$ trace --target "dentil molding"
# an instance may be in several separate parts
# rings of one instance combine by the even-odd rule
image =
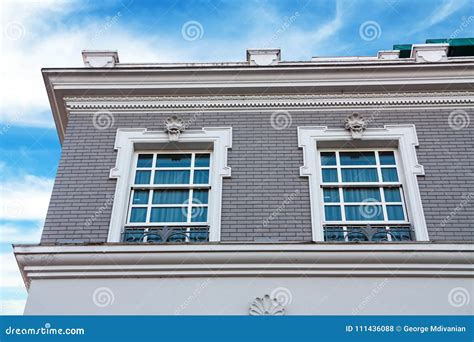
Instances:
[[[474,92],[412,92],[408,93],[400,92],[396,93],[323,94],[305,95],[250,95],[228,96],[98,96],[85,96],[63,97],[68,110],[94,110],[105,109],[124,110],[171,109],[196,109],[204,111],[210,109],[240,108],[321,107],[366,106],[395,106],[418,105],[461,105],[474,103]]]

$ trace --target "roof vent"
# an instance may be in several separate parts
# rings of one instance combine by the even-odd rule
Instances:
[[[279,63],[281,59],[281,49],[247,49],[247,60],[250,65],[257,65],[262,66],[275,65]]]
[[[113,67],[119,62],[118,51],[102,50],[83,50],[82,55],[85,67],[96,68],[108,68]]]
[[[392,60],[399,59],[400,51],[401,50],[381,50],[383,51],[378,51],[377,58],[379,59],[388,60]]]
[[[415,59],[416,62],[426,62],[431,63],[436,62],[447,61],[447,56],[449,44],[413,44],[410,57]]]

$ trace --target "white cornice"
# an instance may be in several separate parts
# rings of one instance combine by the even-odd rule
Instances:
[[[84,278],[160,277],[249,276],[272,277],[277,276],[292,277],[335,276],[333,277],[356,276],[433,277],[473,277],[474,247],[468,244],[453,244],[394,243],[390,244],[295,244],[260,245],[245,244],[167,245],[134,245],[122,244],[71,246],[14,246],[14,252],[27,285],[33,279],[55,278],[59,279]]]
[[[277,95],[213,96],[132,96],[123,97],[113,96],[90,96],[64,97],[67,109],[71,111],[80,110],[97,110],[102,109],[125,110],[174,109],[198,109],[202,110],[228,108],[290,108],[364,106],[396,106],[419,105],[466,105],[474,103],[474,92],[409,92],[395,93],[326,94],[310,95]]]

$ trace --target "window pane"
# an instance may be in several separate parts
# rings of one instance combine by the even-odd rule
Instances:
[[[207,190],[194,190],[193,193],[193,203],[202,204],[208,204],[208,197],[209,191]]]
[[[156,184],[189,184],[190,176],[190,171],[184,170],[171,171],[173,170],[166,171],[162,170],[164,171],[157,170],[155,173],[154,182]]]
[[[343,169],[341,170],[342,174],[342,181],[345,182],[377,182],[378,180],[377,170],[374,168],[353,168],[349,169]]]
[[[334,152],[321,152],[321,165],[336,165],[336,157]]]
[[[382,177],[384,182],[398,182],[398,177],[396,168],[383,168],[381,169],[382,173]]]
[[[379,157],[381,166],[382,165],[395,165],[395,159],[393,151],[390,151],[386,152],[379,152]]]
[[[187,208],[152,208],[151,213],[150,222],[187,222]]]
[[[156,166],[159,167],[190,167],[191,163],[191,155],[189,154],[159,154],[157,157]]]
[[[339,189],[335,188],[331,188],[331,189],[326,188],[324,189],[323,190],[324,202],[338,202],[340,201],[339,194]]]
[[[340,164],[343,165],[375,165],[376,163],[375,157],[375,153],[373,152],[341,152],[340,155]]]
[[[135,184],[148,184],[150,183],[151,171],[138,171],[137,169],[135,179]]]
[[[386,203],[387,202],[401,202],[401,198],[400,189],[398,188],[384,188],[384,194]]]
[[[198,167],[209,167],[210,163],[210,154],[196,154],[195,157],[195,166]]]
[[[133,196],[133,204],[148,204],[148,200],[149,192],[148,190],[135,190]]]
[[[337,170],[335,169],[328,169],[324,168],[323,170],[322,168],[322,174],[323,182],[337,182],[338,180]]]
[[[207,211],[208,211],[207,207],[194,207],[192,208],[191,217],[191,222],[207,222]]]
[[[351,205],[345,206],[346,221],[383,221],[383,216],[382,205],[377,205],[367,204],[365,205]]]
[[[137,163],[137,167],[152,167],[153,155],[154,154],[139,154]]]
[[[364,202],[368,201],[373,202],[380,202],[381,200],[380,192],[379,188],[345,188],[343,190],[344,202]]]
[[[387,205],[387,212],[388,220],[404,220],[404,218],[403,207],[400,205]]]
[[[186,204],[189,199],[189,190],[155,190],[153,195],[153,199],[152,204]]]
[[[199,170],[195,170],[194,173],[194,178],[193,183],[196,184],[208,184],[209,182],[209,171]]]
[[[341,215],[341,211],[340,206],[326,206],[324,207],[325,211],[325,220],[328,221],[339,221],[342,219]]]
[[[147,208],[132,208],[131,212],[130,221],[131,222],[146,222]]]

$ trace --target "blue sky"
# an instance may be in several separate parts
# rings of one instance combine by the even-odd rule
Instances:
[[[306,0],[284,1],[142,1],[136,0],[108,1],[16,1],[6,0],[1,3],[2,49],[2,91],[0,115],[0,282],[0,314],[22,313],[26,293],[10,249],[12,243],[38,243],[60,155],[60,148],[40,71],[42,67],[82,66],[81,49],[118,49],[121,62],[177,62],[244,61],[246,48],[277,47],[282,49],[282,60],[309,60],[314,56],[375,56],[377,51],[391,49],[394,43],[423,43],[427,38],[474,37],[474,3],[468,0],[406,1],[389,0],[369,1],[310,1]]]

